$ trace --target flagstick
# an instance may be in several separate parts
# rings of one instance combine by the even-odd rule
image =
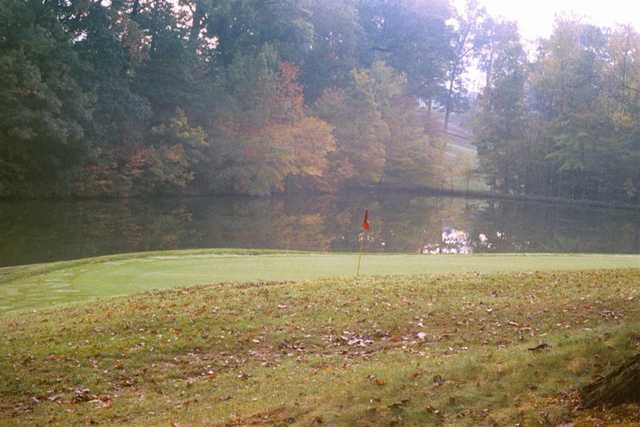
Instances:
[[[367,234],[370,230],[370,226],[368,220],[368,209],[365,209],[364,214],[362,225],[363,232],[362,234],[362,238],[360,241],[360,248],[356,272],[356,277],[358,277],[360,272],[361,265],[361,261],[363,256],[365,240]]]
[[[360,249],[358,259],[356,274],[356,277],[358,277],[360,272],[361,264],[361,262],[363,254],[364,238],[361,241],[360,245]]]

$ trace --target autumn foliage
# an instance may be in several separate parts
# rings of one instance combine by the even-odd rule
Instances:
[[[371,55],[370,42],[405,39],[403,24],[419,39],[428,34],[415,19],[422,16],[410,1],[390,8],[383,2],[351,2],[340,0],[302,2],[291,0],[268,2],[258,0],[219,2],[196,1],[44,2],[7,1],[0,10],[0,197],[43,196],[116,197],[167,195],[224,194],[266,195],[286,191],[336,192],[342,189],[409,180],[421,183],[437,168],[429,160],[424,128],[412,119],[418,107],[417,98],[431,92],[443,76],[442,67],[405,67],[405,56]],[[443,62],[447,55],[433,55],[440,47],[418,41],[411,44],[419,55]],[[447,11],[428,3],[420,7],[444,13],[427,25],[442,29],[447,20]],[[390,28],[371,28],[374,21],[389,22]],[[417,83],[429,88],[416,93]]]
[[[227,115],[217,126],[220,130],[224,148],[216,174],[221,179],[211,178],[215,191],[263,195],[287,190],[287,180],[303,180],[309,177],[323,177],[329,170],[328,154],[336,150],[331,126],[322,120],[305,114],[303,90],[298,81],[298,67],[285,62],[279,64],[278,69],[273,71],[254,63],[255,72],[259,75],[246,90],[247,95],[255,97],[255,103],[240,104],[234,114]]]

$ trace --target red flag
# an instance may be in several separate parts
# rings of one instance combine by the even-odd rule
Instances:
[[[368,218],[368,211],[369,210],[365,209],[363,221],[361,226],[363,230],[368,232],[370,230],[370,226]]]

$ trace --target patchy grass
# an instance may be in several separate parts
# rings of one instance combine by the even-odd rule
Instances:
[[[54,305],[88,301],[103,297],[130,295],[153,289],[163,289],[213,283],[258,281],[305,280],[332,277],[354,277],[358,254],[334,254],[266,251],[218,250],[162,252],[111,256],[66,262],[0,269],[0,313],[9,311],[46,308]],[[640,267],[640,256],[597,255],[496,255],[452,256],[428,256],[404,254],[376,254],[363,257],[362,275],[415,274],[432,274],[470,272],[490,273],[501,272],[598,269]]]
[[[640,349],[640,269],[584,272],[513,273],[494,275],[462,274],[445,276],[394,276],[244,284],[217,284],[193,288],[160,291],[31,313],[8,313],[0,318],[0,425],[215,425],[555,425],[572,420],[578,425],[640,422],[638,407],[624,407],[612,412],[577,412],[574,390]]]

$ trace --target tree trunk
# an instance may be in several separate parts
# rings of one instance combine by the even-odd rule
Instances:
[[[627,403],[640,403],[640,353],[613,372],[593,383],[583,388],[581,392],[584,408],[590,408],[601,406],[615,406]]]
[[[135,19],[139,14],[140,12],[140,0],[134,0],[132,8],[131,17]]]
[[[451,78],[449,83],[449,87],[447,92],[447,96],[445,108],[444,129],[447,132],[448,128],[453,101],[453,96],[455,81],[457,77],[457,64],[453,68]]]
[[[198,46],[198,42],[201,31],[204,26],[204,20],[206,13],[205,8],[201,1],[195,1],[195,10],[193,14],[193,20],[189,35],[189,43],[191,47],[195,50]]]

